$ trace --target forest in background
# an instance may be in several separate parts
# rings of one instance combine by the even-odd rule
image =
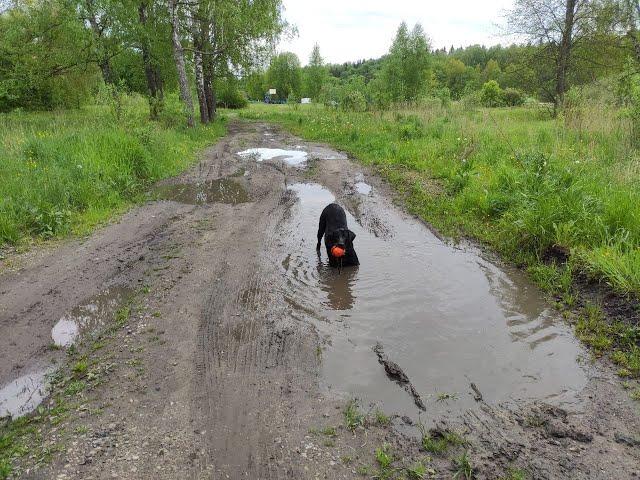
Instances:
[[[305,67],[293,52],[274,53],[280,37],[295,34],[297,29],[285,22],[281,0],[27,0],[4,0],[0,6],[0,111],[69,109],[92,103],[101,89],[147,96],[152,120],[162,111],[165,92],[177,92],[183,104],[187,123],[193,126],[196,106],[202,124],[214,118],[217,106],[243,107],[247,100],[262,101],[270,88],[278,90],[274,100],[296,102],[305,96],[318,103],[350,109],[382,110],[401,102],[417,102],[436,97],[443,102],[465,100],[486,106],[516,106],[532,100],[552,104],[556,114],[563,107],[565,95],[574,87],[601,85],[599,93],[618,106],[633,106],[637,88],[637,64],[640,57],[639,12],[638,2],[627,0],[517,0],[501,21],[504,38],[518,41],[508,46],[474,46],[434,50],[422,25],[401,24],[387,54],[379,59],[363,60],[336,65],[323,62],[320,38]]]

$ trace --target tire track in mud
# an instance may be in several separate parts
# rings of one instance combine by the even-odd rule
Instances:
[[[272,192],[254,204],[261,222],[241,224],[229,237],[230,244],[223,247],[229,254],[218,272],[202,314],[198,336],[196,396],[196,420],[206,432],[207,450],[215,465],[200,465],[201,473],[212,468],[216,474],[233,478],[302,478],[303,473],[286,460],[291,451],[286,427],[296,404],[316,390],[317,359],[315,355],[316,335],[311,326],[293,320],[286,304],[281,301],[278,285],[281,281],[271,260],[276,250],[282,246],[279,237],[292,200],[287,191],[272,188]]]

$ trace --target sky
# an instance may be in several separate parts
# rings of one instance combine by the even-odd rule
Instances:
[[[297,54],[303,65],[307,63],[314,43],[319,43],[321,54],[327,63],[337,63],[379,57],[387,52],[400,22],[405,20],[410,28],[417,22],[421,23],[430,39],[433,48],[478,44],[491,45],[509,43],[500,33],[498,26],[502,21],[502,13],[512,5],[512,0],[459,0],[455,1],[423,0],[315,0],[284,0],[284,15],[286,20],[298,28],[298,36],[291,39],[282,39],[278,51],[291,51]]]

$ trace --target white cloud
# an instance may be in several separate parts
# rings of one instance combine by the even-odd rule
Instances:
[[[305,65],[315,42],[319,43],[322,56],[329,62],[336,63],[380,56],[387,52],[399,24],[404,20],[411,26],[417,22],[422,24],[434,47],[464,46],[476,43],[490,45],[506,42],[495,25],[501,23],[502,12],[512,6],[512,0],[463,0],[444,2],[440,1],[396,0],[392,2],[385,0],[329,0],[313,2],[306,0],[284,0],[286,20],[298,27],[299,37],[282,41],[279,47],[279,51],[294,51]]]

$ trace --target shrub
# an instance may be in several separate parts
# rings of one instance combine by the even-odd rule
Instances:
[[[364,96],[361,92],[357,90],[353,90],[344,95],[341,104],[343,110],[358,112],[362,112],[366,110],[367,106],[366,98]]]
[[[435,97],[439,99],[443,108],[448,108],[451,104],[451,92],[449,88],[448,87],[444,87],[435,91]]]
[[[409,115],[406,117],[402,117],[396,120],[399,124],[399,128],[398,135],[401,140],[408,140],[420,138],[424,135],[425,131],[425,127],[422,121],[418,116],[414,115]]]
[[[481,104],[486,107],[496,107],[503,106],[505,102],[504,97],[504,92],[499,85],[497,81],[493,80],[485,83],[482,88],[480,98]]]
[[[481,91],[472,91],[464,95],[461,99],[461,103],[464,109],[464,110],[471,111],[476,110],[474,109],[482,104],[481,99]]]
[[[525,95],[520,91],[514,88],[506,88],[503,95],[505,105],[511,107],[518,106],[522,106],[525,101]]]
[[[287,103],[296,105],[300,103],[300,97],[297,93],[291,92],[288,97],[287,99]]]
[[[244,108],[248,105],[248,101],[244,93],[240,91],[237,87],[229,82],[219,89],[217,100],[217,105],[221,107],[232,109],[239,109]]]

